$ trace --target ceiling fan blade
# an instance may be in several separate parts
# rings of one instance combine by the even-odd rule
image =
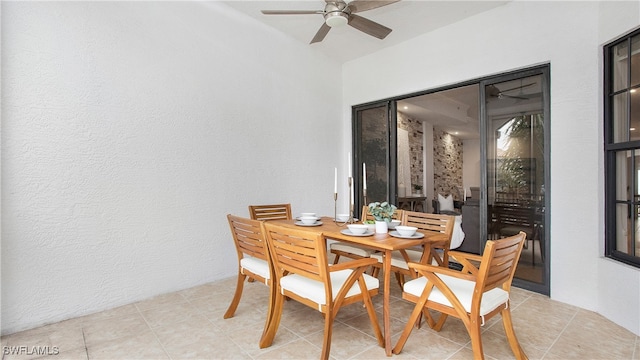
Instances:
[[[534,83],[531,83],[515,87],[508,89],[503,90],[501,91],[502,93],[514,90],[520,89],[531,86],[536,84],[536,82],[532,82]]]
[[[365,33],[375,37],[379,39],[383,39],[393,30],[389,28],[378,23],[355,14],[350,14],[348,24],[353,27]]]
[[[361,12],[377,8],[388,5],[399,1],[401,0],[352,0],[348,5],[348,7],[351,11],[351,13]]]
[[[529,100],[529,98],[527,98],[519,96],[514,96],[500,93],[502,94],[498,95],[501,96],[514,99],[525,100]]]
[[[322,11],[310,10],[261,10],[262,13],[266,15],[296,15],[315,14],[320,14],[324,13]]]
[[[325,37],[331,28],[330,26],[329,26],[325,23],[324,22],[313,38],[310,43],[311,44],[318,42],[321,42]]]

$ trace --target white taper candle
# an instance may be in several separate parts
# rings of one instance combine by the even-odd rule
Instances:
[[[366,163],[363,163],[363,189],[365,190],[367,189],[366,172]]]

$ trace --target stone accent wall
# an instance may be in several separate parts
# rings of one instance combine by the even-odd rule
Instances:
[[[444,195],[453,194],[454,200],[462,200],[462,194],[458,194],[457,187],[462,187],[463,144],[461,140],[450,134],[438,128],[434,128],[434,195],[436,198],[438,193]]]
[[[398,112],[398,117],[397,118],[399,128],[409,131],[410,162],[411,178],[412,185],[406,184],[408,194],[414,192],[413,187],[415,184],[423,185],[424,176],[423,155],[424,151],[423,144],[423,137],[422,122],[410,118],[405,114]]]

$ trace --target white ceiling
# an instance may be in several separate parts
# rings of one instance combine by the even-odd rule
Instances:
[[[512,0],[494,1],[462,1],[452,0],[442,1],[420,0],[402,0],[396,3],[359,13],[357,14],[391,28],[393,31],[382,41],[349,26],[331,29],[323,42],[307,45],[342,63],[373,53],[381,49],[397,44],[447,25],[508,3]],[[301,15],[264,15],[259,10],[324,10],[325,1],[319,0],[300,0],[278,1],[263,0],[259,1],[223,1],[229,6],[289,35],[306,44],[310,42],[324,21],[321,14]]]
[[[479,85],[476,84],[405,99],[397,101],[397,107],[398,111],[403,113],[413,119],[423,120],[461,139],[479,139],[479,126],[478,122],[479,106]]]

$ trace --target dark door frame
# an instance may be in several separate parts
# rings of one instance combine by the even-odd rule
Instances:
[[[353,182],[354,190],[354,216],[359,217],[363,204],[363,183],[361,173],[363,157],[361,153],[362,149],[360,134],[362,129],[360,121],[359,113],[370,109],[382,107],[386,107],[387,132],[386,136],[388,145],[386,156],[388,172],[387,182],[388,186],[387,192],[389,197],[389,201],[395,202],[397,189],[397,151],[395,151],[397,147],[397,110],[396,101],[389,99],[355,106],[352,107],[352,151],[354,158],[352,164],[352,171],[354,178]]]

